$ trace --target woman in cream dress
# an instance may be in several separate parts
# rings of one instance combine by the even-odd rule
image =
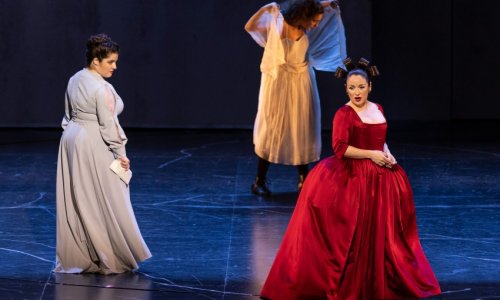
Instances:
[[[117,158],[125,170],[129,170],[130,162],[126,156],[125,146],[127,138],[118,121],[117,115],[123,111],[123,102],[114,89],[104,78],[110,78],[117,64],[119,48],[117,44],[104,34],[91,36],[87,43],[87,67],[78,72],[70,78],[65,97],[65,113],[62,124],[64,130],[60,143],[57,172],[57,239],[55,272],[66,273],[80,273],[87,272],[107,274],[120,273],[139,268],[137,263],[152,256],[140,233],[131,204],[128,185],[109,168],[112,162]]]
[[[334,72],[346,56],[344,31],[339,9],[335,2],[312,0],[290,0],[281,6],[276,3],[271,3],[263,7],[249,19],[245,27],[252,37],[264,50],[260,68],[262,73],[259,97],[258,111],[255,122],[253,140],[256,154],[259,159],[257,177],[251,189],[254,194],[266,196],[272,194],[266,184],[266,174],[270,163],[290,165],[296,166],[299,173],[298,191],[300,190],[308,170],[308,164],[319,160],[321,151],[320,120],[320,104],[313,67],[318,70]]]

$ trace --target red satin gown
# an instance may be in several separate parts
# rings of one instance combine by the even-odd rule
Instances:
[[[334,118],[332,144],[335,155],[323,160],[314,167],[308,176],[301,192],[291,219],[276,257],[260,296],[267,299],[402,299],[433,296],[440,293],[440,287],[428,261],[425,256],[418,238],[415,209],[412,190],[404,170],[398,165],[388,168],[378,166],[369,159],[352,159],[343,157],[348,145],[363,149],[383,150],[388,124],[364,124],[351,106],[345,105],[338,110]]]

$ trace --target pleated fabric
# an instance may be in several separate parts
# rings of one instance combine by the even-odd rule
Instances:
[[[264,298],[273,299],[401,299],[429,297],[440,293],[440,287],[420,244],[416,222],[416,214],[411,186],[403,169],[397,164],[391,169],[378,166],[368,159],[351,159],[343,157],[348,145],[363,149],[383,150],[387,124],[364,124],[351,107],[345,106],[337,111],[334,120],[333,145],[335,155],[323,160],[315,166],[308,176],[301,192],[295,209],[274,262],[261,293]]]
[[[345,40],[343,26],[339,11],[328,7],[318,28],[312,29],[298,40],[291,40],[283,30],[284,18],[280,11],[279,5],[273,2],[263,7],[249,19],[246,28],[252,37],[264,50],[260,68],[262,73],[260,89],[258,110],[254,125],[253,141],[255,146],[255,151],[258,156],[270,162],[288,165],[301,165],[319,160],[321,149],[320,102],[313,67],[319,70],[328,71],[335,71],[345,57]]]
[[[256,155],[270,162],[291,165],[301,165],[319,160],[321,149],[321,124],[319,96],[316,86],[315,74],[304,61],[293,64],[289,63],[280,66],[276,80],[264,72],[262,75],[258,110],[254,125],[253,138]],[[290,50],[287,57],[290,61],[293,56],[298,57],[297,52],[302,52],[302,59],[307,47],[307,37],[303,36],[299,41],[284,40]]]

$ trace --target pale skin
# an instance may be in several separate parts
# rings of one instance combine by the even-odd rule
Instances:
[[[365,77],[356,74],[349,77],[346,82],[346,91],[350,101],[346,104],[354,109],[363,122],[369,124],[378,124],[386,122],[386,121],[383,115],[376,105],[368,100],[368,94],[370,93],[372,86]],[[390,152],[386,143],[384,143],[383,151],[377,150],[370,150],[357,148],[349,145],[344,155],[346,157],[356,159],[371,159],[373,163],[377,164],[378,166],[390,168],[398,162]]]
[[[98,58],[94,58],[90,64],[89,63],[88,69],[99,74],[104,78],[110,78],[113,74],[113,72],[117,69],[118,53],[110,53],[107,57],[102,59],[101,62]],[[125,156],[120,156],[119,158],[122,167],[126,170],[130,170],[130,160]],[[108,92],[106,96],[109,97],[113,97],[112,93]],[[114,97],[111,101],[114,102]]]

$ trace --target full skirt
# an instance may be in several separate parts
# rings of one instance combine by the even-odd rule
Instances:
[[[66,128],[61,139],[58,158],[57,179],[57,232],[56,263],[55,272],[68,273],[79,273],[86,272],[107,274],[120,273],[138,268],[138,263],[152,256],[142,237],[131,205],[128,186],[115,174],[109,168],[114,156],[102,139],[97,122],[78,122],[71,121]]]
[[[369,160],[340,160],[333,156],[320,162],[310,173],[301,192],[294,212],[277,255],[262,291],[262,297],[272,299],[402,299],[433,296],[440,293],[440,288],[435,276],[425,256],[418,238],[413,194],[407,176],[399,164],[390,169],[377,166]]]
[[[255,146],[255,151],[258,156],[270,162],[288,165],[300,165],[318,161],[321,151],[320,121],[321,122],[319,97],[314,72],[310,66],[302,72],[294,72],[283,66],[279,69],[276,79],[264,72],[262,76],[259,98],[259,105],[254,127],[253,141]]]

